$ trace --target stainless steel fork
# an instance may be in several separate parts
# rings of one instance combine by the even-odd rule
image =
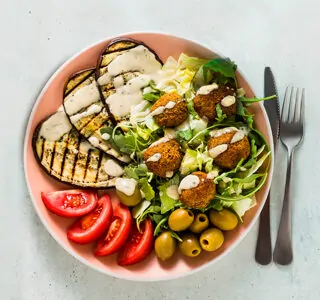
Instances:
[[[283,265],[289,265],[293,260],[291,223],[291,206],[292,198],[290,193],[291,175],[293,165],[295,149],[301,142],[303,138],[304,116],[304,110],[305,92],[303,88],[300,96],[299,89],[295,90],[292,86],[289,97],[289,88],[286,89],[282,111],[280,125],[280,139],[287,149],[288,155],[288,163],[287,167],[285,191],[281,217],[273,258],[276,263]]]

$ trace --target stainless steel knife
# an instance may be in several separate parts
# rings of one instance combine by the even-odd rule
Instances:
[[[272,248],[271,244],[270,223],[270,191],[269,193],[266,202],[260,216],[258,236],[255,255],[255,260],[260,264],[265,265],[269,264],[272,260]],[[276,98],[264,102],[264,106],[266,110],[269,120],[272,131],[273,139],[274,150],[275,150],[278,142],[279,134],[279,129],[280,113],[278,97],[276,86],[273,74],[270,67],[266,67],[264,73],[264,96],[266,97],[276,95]]]

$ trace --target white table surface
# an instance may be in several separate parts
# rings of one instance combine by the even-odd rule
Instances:
[[[156,1],[89,1],[63,0],[47,1],[34,0],[24,1],[2,1],[0,12],[1,21],[0,34],[1,38],[0,57],[2,69],[1,82],[2,98],[0,163],[1,181],[0,224],[0,300],[59,299],[140,299],[278,299],[320,299],[320,202],[317,186],[320,182],[318,149],[320,140],[318,136],[320,104],[319,96],[320,42],[320,1],[297,1],[293,0],[233,1],[229,0],[185,1],[164,0]],[[106,37],[124,32],[137,30],[150,31],[163,31],[191,38],[204,43],[235,60],[247,77],[259,97],[263,94],[263,68],[269,64],[275,73],[281,99],[286,85],[305,87],[307,96],[306,111],[307,120],[305,141],[297,155],[297,162],[295,166],[293,192],[294,198],[293,229],[294,263],[290,266],[281,268],[273,264],[266,267],[258,266],[254,260],[254,249],[257,232],[257,225],[233,252],[217,264],[199,273],[182,279],[159,283],[139,283],[122,281],[100,274],[77,261],[62,249],[53,239],[40,222],[32,206],[24,181],[22,155],[23,136],[28,115],[38,93],[47,79],[58,66],[72,55],[89,44]],[[281,206],[280,199],[272,201],[272,235],[275,240]],[[276,179],[279,190],[274,196],[281,196],[284,171],[284,162],[282,154],[277,162]]]

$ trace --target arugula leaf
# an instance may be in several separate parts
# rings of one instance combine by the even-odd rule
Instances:
[[[277,95],[273,95],[268,97],[262,98],[256,98],[258,97],[249,98],[242,96],[238,98],[238,100],[245,104],[247,106],[252,105],[250,104],[255,103],[257,102],[271,100],[277,97],[275,96]]]
[[[164,217],[157,225],[154,231],[154,236],[160,235],[158,234],[161,232],[162,228],[166,228],[167,226],[168,217]]]
[[[144,194],[144,196],[147,201],[151,201],[155,196],[155,193],[147,178],[142,178],[137,182],[139,182],[139,186],[141,190]]]
[[[218,211],[221,211],[223,208],[223,204],[222,206],[221,201],[215,199],[211,201],[209,205],[206,209],[206,210],[210,209],[214,209]]]
[[[161,97],[159,93],[145,93],[147,94],[143,94],[143,99],[148,101],[152,103],[156,102],[160,97]]]
[[[227,118],[226,114],[223,114],[222,108],[221,107],[219,103],[216,105],[216,109],[217,115],[216,120],[219,124],[220,123],[225,119]]]
[[[124,135],[122,134],[115,134],[113,135],[113,139],[115,143],[121,152],[128,154],[131,154],[137,150],[136,141],[136,139],[134,135],[129,132]]]
[[[233,62],[228,58],[221,58],[219,57],[214,59],[203,65],[203,75],[206,82],[207,80],[209,71],[217,73],[219,73],[219,75],[217,79],[217,81],[221,83],[226,81],[226,79],[232,79],[232,80],[236,85],[236,80],[235,71],[237,67],[234,62]]]
[[[113,133],[113,129],[114,130],[112,127],[108,126],[109,127],[104,127],[100,129],[100,133],[101,135],[105,134],[109,134],[110,136],[110,138],[108,140],[109,143],[116,149],[120,151],[120,150],[115,142],[112,137]]]
[[[174,231],[170,231],[171,236],[180,242],[182,242],[182,240],[179,235],[175,232]]]
[[[189,101],[187,104],[187,106],[189,114],[190,115],[195,119],[199,119],[199,115],[198,114],[195,110],[194,108],[194,104],[193,101]]]
[[[178,141],[180,142],[178,143],[182,143],[183,141],[187,141],[191,140],[193,136],[193,132],[191,128],[189,128],[183,131],[179,131],[177,132],[177,136],[176,136]]]
[[[249,128],[252,129],[253,129],[253,119],[254,115],[249,113],[245,107],[243,105],[241,101],[237,101],[237,115],[242,117],[248,125]]]
[[[151,205],[151,202],[146,200],[142,200],[144,201],[141,201],[138,205],[134,206],[132,210],[132,214],[133,218],[137,219],[140,215],[142,215],[147,208]]]

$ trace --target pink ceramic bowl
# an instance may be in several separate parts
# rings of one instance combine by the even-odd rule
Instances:
[[[41,191],[50,191],[66,189],[71,187],[60,183],[45,174],[34,158],[31,142],[33,132],[37,124],[44,118],[57,110],[62,103],[62,92],[66,81],[70,75],[87,68],[94,67],[107,42],[115,37],[98,42],[78,53],[59,68],[47,83],[41,92],[33,108],[28,124],[25,137],[24,154],[25,174],[28,188],[36,211],[43,224],[54,238],[66,251],[85,264],[105,274],[124,279],[136,281],[153,281],[166,280],[181,277],[198,271],[215,263],[236,247],[252,227],[257,219],[264,204],[270,186],[273,169],[273,160],[272,162],[269,177],[263,188],[257,194],[257,205],[246,213],[243,223],[235,230],[226,233],[224,246],[214,253],[202,253],[197,259],[186,259],[177,254],[169,262],[163,263],[158,260],[154,254],[150,255],[146,260],[136,265],[124,268],[117,265],[114,256],[98,260],[92,253],[92,245],[80,246],[70,242],[66,236],[66,228],[74,221],[58,217],[52,214],[45,208],[40,196]],[[129,37],[143,42],[155,51],[164,62],[169,55],[178,58],[182,51],[189,55],[211,59],[216,53],[201,44],[182,38],[162,33],[131,33],[122,35],[121,37]],[[255,116],[256,126],[266,137],[270,145],[272,145],[272,135],[266,112],[261,104],[256,104],[251,106]],[[253,92],[248,83],[241,74],[238,74],[239,85],[245,88],[248,96],[254,96]]]

